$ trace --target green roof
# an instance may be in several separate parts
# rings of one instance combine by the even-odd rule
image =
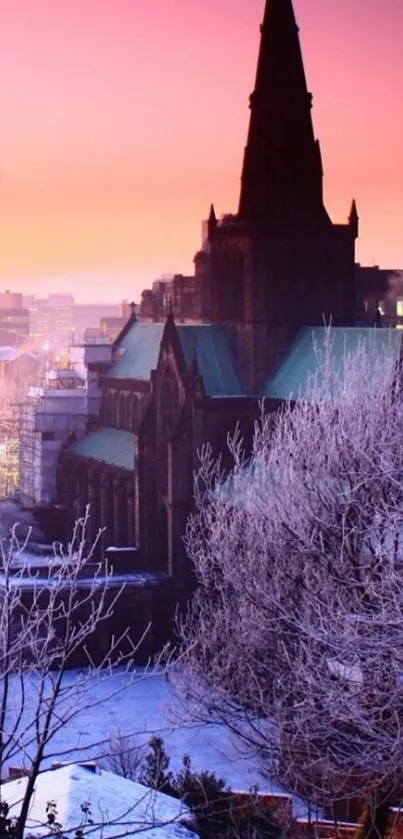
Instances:
[[[213,325],[190,325],[176,325],[176,329],[186,364],[189,368],[194,358],[197,364],[198,370],[203,379],[204,388],[208,396],[242,396],[245,392],[237,372],[233,344],[234,337],[230,328]]]
[[[151,377],[151,371],[156,368],[159,354],[161,341],[164,329],[164,324],[144,323],[135,322],[115,345],[116,359],[109,371],[108,375],[118,378],[143,380],[148,381]]]
[[[309,397],[310,380],[317,370],[324,352],[326,339],[328,332],[326,327],[306,327],[300,331],[281,365],[275,374],[266,382],[261,395],[270,398],[283,400]],[[350,354],[357,350],[362,344],[367,345],[368,351],[374,357],[374,363],[383,357],[393,355],[397,361],[401,352],[402,334],[399,330],[383,328],[379,329],[366,327],[335,327],[331,329],[332,353],[332,362],[336,374],[345,356]]]
[[[134,467],[134,447],[135,435],[127,431],[114,429],[114,428],[103,427],[88,433],[83,439],[75,442],[68,447],[68,452],[79,456],[94,460],[129,471],[133,471]]]

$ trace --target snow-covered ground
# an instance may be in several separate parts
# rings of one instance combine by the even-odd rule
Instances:
[[[110,680],[98,682],[95,677],[87,688],[96,706],[78,713],[55,737],[48,749],[49,754],[42,768],[48,768],[55,760],[74,761],[100,757],[106,753],[109,736],[116,731],[133,736],[137,744],[147,744],[151,736],[157,734],[162,737],[171,760],[171,769],[178,770],[184,753],[190,756],[193,768],[198,771],[205,769],[215,772],[227,782],[233,790],[247,790],[256,784],[261,791],[283,793],[280,786],[261,777],[257,761],[243,758],[227,730],[219,725],[192,725],[178,722],[178,718],[184,715],[178,702],[175,698],[170,684],[161,672],[144,674],[140,670],[134,679],[123,671],[116,670]],[[84,707],[88,699],[77,690],[77,707]],[[75,670],[66,673],[66,681],[76,679]],[[18,766],[18,760],[14,757],[13,764]],[[116,693],[113,698],[108,698],[112,692]]]

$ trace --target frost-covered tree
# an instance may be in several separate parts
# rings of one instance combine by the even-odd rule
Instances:
[[[88,511],[85,518],[77,522],[72,539],[66,550],[56,545],[52,558],[36,557],[28,552],[29,532],[22,543],[18,537],[18,526],[13,527],[10,536],[3,535],[0,541],[0,779],[5,780],[7,767],[13,763],[23,767],[28,778],[13,825],[13,839],[22,839],[37,777],[47,759],[63,757],[63,752],[54,743],[76,716],[90,709],[95,713],[101,700],[91,689],[95,681],[109,680],[113,665],[119,662],[130,670],[134,647],[127,628],[117,638],[110,634],[109,626],[122,587],[114,584],[111,570],[93,561],[94,546],[87,541]],[[112,682],[102,692],[102,701],[110,700],[123,689]],[[66,678],[67,670],[77,662],[78,655],[81,666]]]
[[[256,428],[252,453],[245,453],[240,438],[229,441],[235,463],[231,474],[223,474],[208,447],[203,451],[196,486],[197,512],[189,519],[185,543],[197,574],[198,586],[188,615],[179,628],[184,671],[204,717],[221,720],[239,735],[245,747],[259,752],[269,773],[275,773],[286,786],[320,805],[355,796],[366,798],[373,831],[382,831],[384,809],[403,796],[403,392],[399,334],[371,329],[352,352],[336,353],[334,333],[329,330],[304,398],[296,397],[274,415],[265,405]]]
[[[103,761],[105,768],[122,777],[132,780],[137,781],[141,775],[143,765],[146,754],[146,746],[137,738],[133,735],[129,735],[118,729],[113,731],[109,739],[107,753]]]

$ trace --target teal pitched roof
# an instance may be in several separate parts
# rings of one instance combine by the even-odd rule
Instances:
[[[185,361],[189,370],[189,368],[195,358],[198,370],[203,379],[204,387],[207,395],[212,397],[227,396],[242,396],[245,392],[236,368],[235,356],[233,350],[233,335],[230,329],[222,326],[210,325],[188,324],[190,325],[177,325],[176,329]]]
[[[164,329],[164,324],[144,323],[135,322],[123,335],[117,342],[114,349],[115,355],[115,360],[107,375],[123,379],[127,378],[148,381],[151,377],[151,371],[156,368],[158,359],[161,341]]]
[[[305,327],[298,334],[288,353],[276,373],[266,381],[261,395],[269,398],[282,400],[304,398],[309,396],[310,380],[317,370],[322,355],[325,349],[327,331],[326,327]],[[374,361],[391,354],[398,360],[402,346],[402,334],[400,330],[383,328],[379,329],[364,327],[335,327],[331,329],[332,351],[331,356],[335,374],[344,357],[356,351],[363,343],[367,346],[370,357],[373,353]]]
[[[109,465],[129,471],[133,471],[134,467],[134,451],[135,435],[127,431],[106,427],[102,427],[86,434],[84,438],[71,444],[67,449],[69,453],[97,461]]]

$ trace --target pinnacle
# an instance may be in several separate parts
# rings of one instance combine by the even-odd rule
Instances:
[[[348,219],[350,223],[358,220],[358,212],[356,202],[353,198],[352,202]]]
[[[210,207],[209,219],[209,222],[216,222],[216,217],[215,210],[213,202]]]

